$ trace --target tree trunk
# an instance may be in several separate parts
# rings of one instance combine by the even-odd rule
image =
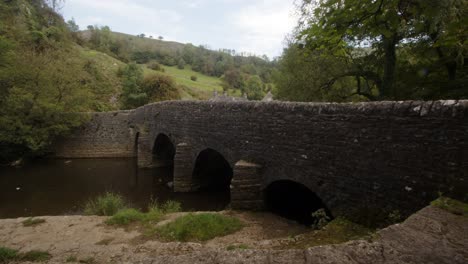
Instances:
[[[395,80],[396,60],[397,60],[396,55],[396,45],[398,41],[397,36],[385,37],[387,36],[382,36],[384,52],[384,71],[382,81],[382,85],[380,91],[380,99],[394,99],[395,97],[394,84]]]

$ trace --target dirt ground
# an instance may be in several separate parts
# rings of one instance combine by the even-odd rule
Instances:
[[[134,263],[149,264],[162,263],[166,264],[231,263],[320,263],[324,264],[341,263],[355,264],[360,263],[430,263],[464,264],[468,262],[468,217],[453,214],[441,209],[430,206],[409,217],[404,223],[391,226],[377,232],[372,240],[358,240],[336,245],[319,246],[305,249],[277,250],[279,246],[291,240],[294,235],[311,233],[307,228],[268,213],[230,212],[222,212],[239,218],[246,223],[246,227],[234,234],[216,238],[204,243],[195,243],[163,242],[156,240],[141,239],[142,235],[136,230],[110,227],[105,224],[106,217],[76,216],[41,217],[47,222],[31,227],[24,227],[22,223],[26,218],[0,220],[0,246],[13,248],[22,251],[39,250],[48,252],[53,256],[47,263],[53,264],[64,263]],[[227,250],[231,245],[243,245],[244,250]],[[180,213],[169,216],[168,222],[184,213]]]
[[[0,220],[0,245],[19,250],[23,252],[34,250],[47,251],[53,256],[52,260],[65,262],[70,256],[83,261],[94,259],[94,263],[119,263],[125,259],[137,260],[147,255],[176,255],[185,254],[192,251],[206,250],[225,250],[230,246],[242,246],[251,249],[270,249],[279,245],[293,236],[304,233],[311,229],[269,213],[261,213],[226,211],[221,213],[239,218],[245,223],[245,228],[233,234],[216,238],[204,243],[195,243],[161,242],[154,238],[143,237],[138,230],[110,227],[103,223],[108,217],[84,216],[67,216],[39,217],[47,222],[31,227],[24,227],[22,223],[26,218]],[[159,225],[164,224],[184,214],[185,213],[177,213],[167,216],[165,221],[160,222]]]

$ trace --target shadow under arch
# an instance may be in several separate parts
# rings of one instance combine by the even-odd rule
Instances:
[[[152,151],[153,156],[152,161],[152,167],[173,167],[174,163],[174,159],[176,151],[175,147],[171,140],[166,134],[160,133],[156,138]]]
[[[331,219],[333,218],[330,211],[319,197],[307,187],[297,182],[290,180],[280,180],[270,183],[264,191],[264,198],[266,209],[273,213],[288,219],[296,221],[301,224],[309,226],[313,225],[318,219],[312,215],[318,210],[323,209],[327,216]]]
[[[233,174],[233,170],[229,163],[222,154],[210,148],[207,148],[199,153],[196,159],[192,175],[192,182],[194,191],[209,193],[218,193],[223,195],[217,196],[220,209],[224,209],[230,202],[230,187]]]

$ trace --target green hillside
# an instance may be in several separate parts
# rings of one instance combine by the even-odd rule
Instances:
[[[209,99],[214,90],[219,91],[226,90],[230,94],[238,96],[244,93],[252,100],[262,99],[265,94],[273,89],[272,83],[276,68],[276,62],[264,57],[248,56],[242,56],[229,49],[217,50],[211,50],[204,46],[197,46],[151,38],[141,35],[136,36],[111,31],[110,27],[89,26],[86,31],[76,32],[82,39],[84,46],[103,52],[126,63],[136,63],[143,66],[155,63],[165,66],[165,75],[174,78],[182,92],[181,99]],[[133,96],[145,96],[140,91],[133,91]],[[198,80],[195,82],[191,80],[190,76],[197,76]],[[145,73],[151,73],[144,67]],[[156,97],[150,100],[158,100]]]

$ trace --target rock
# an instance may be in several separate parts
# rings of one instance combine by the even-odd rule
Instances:
[[[21,159],[15,161],[10,164],[12,167],[17,167],[22,166],[24,161],[23,161],[22,157]]]
[[[174,182],[168,182],[167,185],[168,188],[172,189],[174,186]]]

